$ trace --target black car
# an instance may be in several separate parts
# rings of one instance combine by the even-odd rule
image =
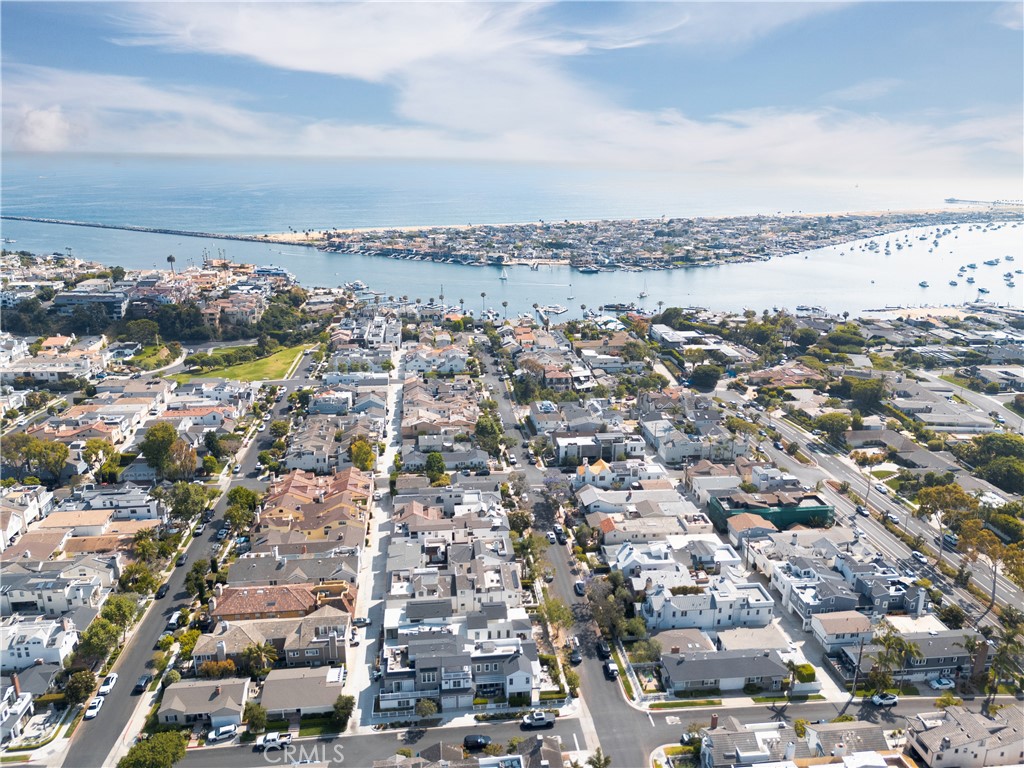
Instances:
[[[568,540],[565,531],[559,530],[555,532],[556,539],[558,544],[563,545],[567,544]]]
[[[476,734],[466,735],[463,743],[465,750],[480,750],[491,744],[492,740],[489,736]]]
[[[579,649],[575,649],[571,651],[569,656],[569,660],[571,664],[576,665],[582,663],[583,659],[581,651]]]
[[[611,658],[611,651],[610,647],[606,641],[602,640],[596,644],[596,653],[599,659],[606,660]]]
[[[147,690],[153,679],[152,674],[143,674],[138,680],[133,689],[133,694],[142,694]]]
[[[187,560],[187,553],[182,553],[176,560],[176,567],[180,567],[186,564]]]
[[[169,590],[168,584],[164,583],[158,588],[155,594],[155,599],[160,599],[166,596]]]

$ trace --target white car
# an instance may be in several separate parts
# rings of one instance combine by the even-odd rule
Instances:
[[[105,700],[103,696],[96,696],[91,702],[85,712],[84,719],[91,719],[95,718],[102,707]]]
[[[896,706],[899,700],[897,694],[885,693],[880,693],[872,696],[871,700],[874,705],[881,707],[889,707]]]
[[[98,690],[99,695],[104,696],[110,693],[117,682],[118,678],[118,673],[110,673],[103,681]]]
[[[232,724],[223,726],[209,732],[205,740],[209,744],[231,739],[237,735],[238,729],[237,725]]]
[[[935,690],[950,690],[955,689],[956,685],[953,680],[946,678],[937,678],[929,682],[930,687]]]
[[[555,544],[557,541],[557,537],[553,531],[548,531],[546,534],[547,539],[551,544]]]

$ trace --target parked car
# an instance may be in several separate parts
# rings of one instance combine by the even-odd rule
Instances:
[[[569,660],[571,664],[576,665],[582,663],[583,659],[581,651],[577,648],[571,651],[569,656]]]
[[[613,660],[609,659],[604,662],[603,668],[606,679],[613,680],[618,679],[619,671],[617,666]]]
[[[558,541],[557,540],[555,533],[549,530],[546,535],[547,539],[548,539],[549,543],[554,544]]]
[[[366,617],[355,617],[352,622],[355,627],[364,627],[368,626],[372,623],[370,619]]]
[[[185,565],[188,558],[187,553],[183,553],[179,555],[175,562],[176,567],[180,567]]]
[[[595,647],[596,653],[599,659],[603,660],[607,660],[611,658],[611,649],[607,642],[603,640],[599,640]]]
[[[464,741],[463,743],[464,749],[471,751],[476,750],[481,750],[488,746],[492,741],[491,737],[485,735],[475,734],[464,736]]]
[[[912,552],[912,557],[917,561],[923,564],[927,564],[928,560],[927,556],[922,553],[918,551]]]
[[[169,585],[166,583],[160,585],[155,594],[155,599],[161,599],[166,596],[169,590]]]
[[[293,735],[289,733],[271,732],[260,736],[256,740],[254,747],[256,750],[261,752],[276,749],[282,749],[291,744]]]
[[[956,685],[954,681],[950,679],[941,677],[930,681],[929,684],[932,689],[937,690],[950,690],[955,689]]]
[[[238,734],[238,726],[233,724],[222,726],[210,731],[205,739],[208,744],[232,739]]]
[[[526,729],[549,728],[554,728],[556,718],[555,715],[547,712],[537,711],[533,711],[522,718],[522,727]]]
[[[585,583],[581,580],[577,580],[574,584],[574,591],[576,595],[581,596],[585,596]]]
[[[872,696],[871,700],[874,705],[881,707],[892,707],[898,705],[898,697],[896,694],[886,693],[880,693]]]
[[[201,521],[196,527],[194,531],[194,536],[198,536],[202,534],[205,530],[205,523]]]
[[[111,673],[104,679],[97,692],[99,695],[104,696],[111,692],[118,679],[118,673]]]
[[[147,673],[140,676],[137,681],[133,689],[133,694],[142,694],[147,690],[153,679],[152,675]]]
[[[98,714],[103,705],[105,700],[103,696],[96,696],[90,703],[84,714],[84,718],[86,720],[95,718]]]

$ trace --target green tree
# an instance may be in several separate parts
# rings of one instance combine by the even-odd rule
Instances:
[[[429,452],[426,458],[425,465],[425,472],[432,483],[437,480],[446,473],[446,469],[444,459],[441,453],[437,452]]]
[[[102,461],[113,454],[118,452],[110,441],[100,438],[90,438],[86,442],[82,452],[83,459],[90,464],[94,464]]]
[[[928,518],[934,516],[940,531],[944,530],[944,526],[952,519],[958,522],[967,518],[975,516],[978,508],[978,500],[969,494],[958,484],[954,483],[946,485],[927,487],[920,490],[917,495],[918,508],[914,512],[915,517]],[[936,569],[940,566],[943,558],[944,548],[940,546],[937,560]]]
[[[28,444],[26,457],[34,472],[51,476],[55,479],[59,478],[70,454],[68,446],[61,442],[42,440],[34,440]]]
[[[243,486],[236,486],[229,491],[227,495],[228,504],[236,506],[241,506],[254,512],[259,505],[261,500],[261,494]]]
[[[268,714],[266,709],[255,701],[251,701],[246,703],[244,710],[243,720],[247,723],[248,730],[253,733],[257,733],[262,732],[266,729],[268,721]]]
[[[216,458],[212,455],[208,454],[202,458],[202,468],[203,474],[210,476],[216,473],[218,469],[218,463]]]
[[[438,713],[438,706],[434,700],[426,698],[422,698],[417,701],[415,708],[416,715],[422,718],[429,718]]]
[[[119,585],[123,591],[147,595],[155,591],[158,585],[158,581],[150,568],[145,563],[137,562],[125,566],[119,578]]]
[[[563,600],[556,598],[549,598],[542,605],[543,614],[548,623],[558,632],[562,631],[572,626],[575,620],[572,610]]]
[[[609,768],[612,764],[612,757],[604,754],[601,747],[597,747],[593,754],[586,759],[586,765],[590,768]]]
[[[934,706],[938,709],[945,709],[951,706],[960,706],[963,704],[963,700],[955,695],[952,691],[946,689],[934,702]]]
[[[334,704],[333,711],[333,718],[341,731],[345,730],[355,707],[355,697],[343,694],[338,696]]]
[[[179,481],[173,485],[169,493],[170,511],[171,517],[181,520],[190,520],[198,516],[207,508],[207,496],[205,488],[198,484]]]
[[[255,512],[243,506],[231,505],[225,511],[224,518],[234,531],[245,531],[251,526],[255,519]]]
[[[145,458],[148,465],[157,471],[159,477],[163,477],[171,459],[171,450],[178,438],[175,428],[168,422],[158,422],[149,428],[140,446],[140,452]]]
[[[202,634],[199,629],[188,629],[183,632],[176,638],[179,645],[179,656],[182,658],[190,658],[194,649],[196,643]]]
[[[164,469],[164,476],[172,480],[186,480],[194,477],[197,464],[197,453],[187,442],[180,438],[175,440],[171,447],[168,460]]]
[[[634,663],[654,663],[660,661],[662,650],[660,642],[654,639],[648,638],[636,641],[633,645],[630,652]]]
[[[116,768],[169,768],[185,757],[188,737],[184,731],[168,731],[153,734],[147,739],[136,743],[118,763]]]
[[[236,676],[236,668],[234,662],[230,659],[223,661],[206,661],[201,664],[198,671],[201,677],[213,679],[219,679]]]
[[[208,454],[219,460],[225,453],[221,438],[214,430],[208,430],[204,435],[204,446],[207,450]]]
[[[242,649],[242,658],[250,675],[254,675],[259,676],[267,672],[269,668],[275,664],[278,658],[276,649],[270,642],[259,644],[251,644]]]
[[[151,345],[157,343],[159,339],[159,326],[156,322],[146,319],[141,319],[128,322],[125,327],[124,337],[129,341],[145,345]]]
[[[118,629],[107,619],[99,617],[91,622],[84,632],[80,633],[77,653],[83,657],[93,660],[102,660],[117,646],[119,634]]]
[[[65,699],[70,705],[82,703],[91,696],[97,685],[95,674],[88,670],[82,670],[72,674],[65,688]]]
[[[126,638],[126,631],[134,622],[138,613],[138,604],[136,600],[124,594],[109,595],[99,615],[121,630],[122,634],[122,643]]]
[[[719,365],[696,365],[691,372],[690,381],[692,385],[697,388],[710,390],[714,388],[723,375],[724,371]]]
[[[375,457],[374,450],[370,443],[366,437],[360,436],[352,440],[349,445],[348,454],[350,460],[354,466],[363,471],[369,471],[373,469],[375,465]]]
[[[208,560],[204,559],[200,559],[194,562],[184,581],[184,585],[187,592],[201,600],[205,598],[207,589],[207,582],[206,577],[210,570],[210,564]]]
[[[283,438],[288,435],[290,428],[290,423],[285,420],[275,420],[270,423],[269,430],[273,438]]]
[[[954,603],[943,606],[936,611],[937,616],[945,625],[951,629],[961,629],[965,624],[967,617],[966,612],[958,605]]]
[[[508,521],[511,531],[521,535],[529,528],[532,523],[532,514],[527,510],[517,508],[509,512],[507,516]]]
[[[163,680],[163,685],[166,687],[181,681],[181,673],[176,669],[171,669],[165,673]]]
[[[823,414],[815,419],[813,423],[815,428],[819,429],[826,434],[831,442],[838,444],[842,439],[846,431],[850,428],[851,422],[851,418],[847,414],[835,412]]]

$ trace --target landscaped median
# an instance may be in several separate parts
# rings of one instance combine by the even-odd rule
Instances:
[[[655,710],[717,706],[722,705],[722,699],[696,699],[692,700],[664,701],[651,703],[648,708]]]

